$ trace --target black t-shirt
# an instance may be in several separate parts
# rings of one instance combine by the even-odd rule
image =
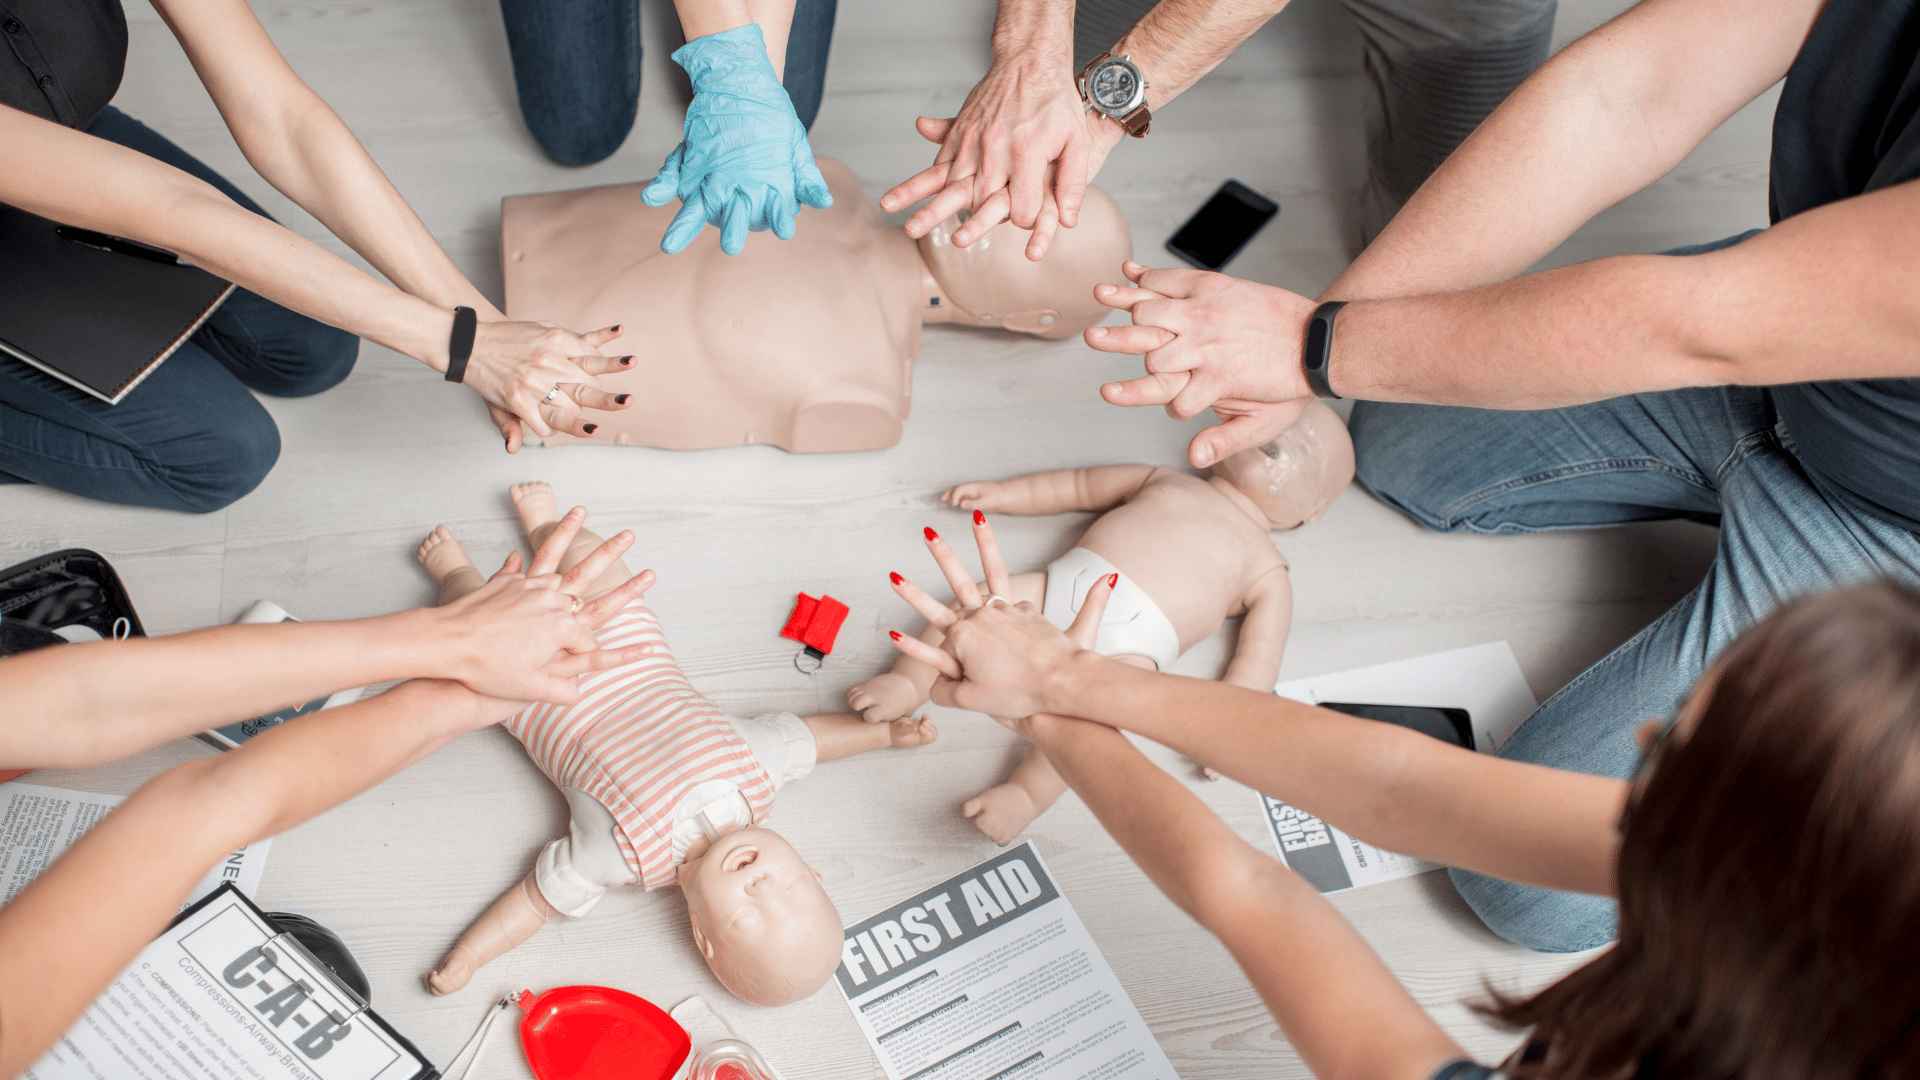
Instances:
[[[0,103],[80,130],[88,127],[116,93],[123,74],[128,45],[127,25],[119,0],[0,0]]]
[[[1788,74],[1775,117],[1771,183],[1771,213],[1775,222],[1826,204],[1920,177],[1920,0],[1829,0]],[[1793,437],[1801,463],[1837,495],[1870,514],[1920,532],[1920,378],[1807,383],[1773,389],[1772,398]]]

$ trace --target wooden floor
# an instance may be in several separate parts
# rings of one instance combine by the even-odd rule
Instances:
[[[122,569],[150,629],[162,633],[227,621],[263,597],[306,617],[360,617],[428,601],[410,551],[437,521],[455,526],[482,563],[512,541],[506,485],[544,477],[608,528],[637,529],[642,560],[661,574],[652,598],[693,680],[728,708],[832,710],[848,685],[888,663],[881,629],[909,619],[884,582],[888,568],[924,570],[919,525],[953,520],[931,498],[953,481],[1084,463],[1177,462],[1192,428],[1100,404],[1094,386],[1130,365],[1083,348],[939,329],[926,334],[912,421],[901,446],[881,454],[799,458],[760,448],[687,455],[598,446],[502,455],[475,399],[381,348],[366,345],[350,381],[318,399],[268,402],[285,435],[281,464],[257,492],[225,512],[200,517],[109,507],[26,487],[0,488],[0,564],[67,544],[99,548]],[[613,895],[588,919],[551,928],[451,1000],[429,999],[418,981],[454,936],[564,825],[564,804],[503,732],[474,736],[275,844],[262,893],[268,905],[309,913],[345,935],[373,976],[377,1007],[436,1058],[451,1054],[498,991],[604,981],[666,1003],[705,993],[792,1079],[879,1075],[836,992],[772,1012],[726,1000],[693,954],[677,894]],[[1542,698],[1691,587],[1713,546],[1710,530],[1679,525],[1524,539],[1426,535],[1355,489],[1312,527],[1276,538],[1294,567],[1297,613],[1287,679],[1493,639],[1509,639]],[[679,132],[667,4],[652,10],[640,123],[616,158],[585,171],[557,168],[540,157],[518,117],[498,13],[489,0],[265,0],[255,6],[296,68],[336,107],[475,281],[497,296],[497,201],[502,195],[648,177]],[[1162,240],[1227,176],[1279,198],[1285,209],[1233,266],[1235,273],[1313,293],[1348,259],[1344,213],[1361,173],[1357,41],[1336,4],[1297,4],[1156,122],[1151,140],[1119,149],[1101,179],[1132,219],[1137,253],[1163,263]],[[1163,900],[1077,805],[1061,805],[1031,833],[1183,1077],[1304,1076],[1302,1065],[1223,951]],[[1011,763],[1011,736],[981,718],[948,715],[936,747],[833,764],[784,794],[774,820],[815,863],[850,921],[993,852],[955,809]],[[931,157],[910,127],[915,111],[950,112],[984,68],[990,5],[843,0],[815,148],[849,163],[874,195]],[[1512,1040],[1476,1024],[1464,1006],[1488,980],[1507,988],[1537,985],[1569,963],[1498,944],[1433,875],[1338,899],[1414,994],[1472,1050],[1493,1057]],[[1770,98],[1743,112],[1670,176],[1577,235],[1559,260],[1707,240],[1764,222]],[[301,233],[340,246],[250,172],[161,22],[134,0],[132,58],[118,105],[211,162]],[[817,677],[796,674],[776,633],[796,590],[832,592],[854,609],[838,653]],[[1017,567],[1038,567],[1068,544],[1081,519],[1002,520],[1001,539]],[[206,750],[186,740],[109,769],[42,780],[115,793]],[[1251,840],[1266,845],[1254,796],[1224,783],[1201,794]],[[1626,6],[1618,0],[1564,0],[1562,41]],[[1217,674],[1228,639],[1217,636],[1182,662],[1188,673]],[[516,1050],[497,1044],[485,1077],[526,1076]]]

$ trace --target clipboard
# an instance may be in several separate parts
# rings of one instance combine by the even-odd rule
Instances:
[[[192,335],[232,292],[235,286],[200,269],[180,264],[172,253],[94,231],[62,225],[12,207],[0,206],[0,356],[10,356],[111,405],[119,403]]]
[[[125,1073],[118,1063],[140,1060],[147,1075],[170,1077],[255,1077],[276,1080],[440,1080],[441,1072],[294,938],[273,926],[264,912],[229,882],[184,910],[101,995],[72,1029],[22,1075],[25,1080],[67,1080]]]

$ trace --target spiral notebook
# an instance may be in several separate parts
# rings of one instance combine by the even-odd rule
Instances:
[[[11,207],[0,208],[0,354],[27,364],[108,404],[118,404],[207,320],[235,287],[205,271],[181,264],[172,254],[127,240],[56,223]]]

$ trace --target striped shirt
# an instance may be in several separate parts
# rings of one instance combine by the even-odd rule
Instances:
[[[505,724],[544,773],[561,789],[577,789],[604,807],[615,822],[614,837],[634,877],[648,890],[674,883],[678,866],[673,841],[676,808],[701,784],[719,780],[736,786],[758,823],[770,810],[776,784],[732,722],[692,686],[672,655],[655,614],[635,602],[599,630],[598,639],[605,649],[651,644],[654,650],[640,660],[583,678],[580,701],[568,707],[541,703],[522,711]]]

